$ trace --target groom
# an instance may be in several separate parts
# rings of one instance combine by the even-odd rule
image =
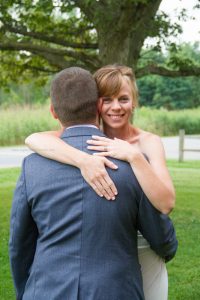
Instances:
[[[32,154],[24,159],[21,175],[18,181],[14,196],[11,216],[10,253],[11,267],[18,300],[47,300],[138,300],[144,299],[140,267],[137,252],[137,230],[140,230],[143,235],[149,242],[153,250],[167,261],[174,257],[177,247],[177,242],[173,226],[170,220],[167,216],[160,213],[152,206],[142,191],[129,165],[121,161],[117,161],[118,171],[108,170],[118,189],[118,194],[115,201],[103,201],[90,187],[84,180],[78,168],[48,159],[36,154]],[[84,152],[93,153],[87,149],[86,141],[93,135],[104,135],[98,128],[97,101],[98,94],[96,84],[91,74],[84,69],[73,67],[64,70],[57,74],[51,85],[52,112],[65,129],[61,139]]]

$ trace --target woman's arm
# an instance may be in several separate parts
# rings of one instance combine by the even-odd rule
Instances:
[[[165,214],[169,214],[174,207],[175,203],[175,193],[172,181],[166,166],[164,150],[161,140],[158,136],[151,134],[147,134],[140,148],[135,144],[131,144],[123,140],[117,139],[112,140],[102,137],[94,136],[93,138],[96,140],[89,140],[88,143],[94,145],[87,148],[94,150],[102,151],[104,152],[95,153],[95,155],[102,156],[109,156],[124,160],[130,163],[135,175],[143,190],[146,195],[153,205],[160,211]],[[146,159],[143,154],[144,153],[148,156],[149,162]]]
[[[160,211],[165,214],[169,214],[173,209],[175,205],[175,192],[173,184],[167,168],[164,149],[160,138],[154,135],[150,135],[146,140],[142,148],[142,153],[146,154],[149,160],[149,164],[148,162],[141,153],[131,157],[129,161],[142,188],[148,198],[155,207]]]
[[[105,157],[95,157],[77,149],[67,144],[59,138],[62,132],[63,131],[50,131],[46,132],[36,133],[30,135],[26,138],[25,143],[30,149],[45,157],[58,161],[63,163],[72,165],[80,169],[83,177],[99,196],[104,197],[108,200],[114,200],[117,193],[117,190],[115,185],[109,176],[106,170],[105,166],[113,169],[117,169],[116,165]]]

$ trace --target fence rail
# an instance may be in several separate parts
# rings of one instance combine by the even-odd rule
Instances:
[[[185,142],[185,138],[190,139],[195,139],[199,138],[200,140],[200,135],[185,135],[185,131],[186,130],[183,129],[179,130],[179,162],[182,162],[184,159],[184,152],[188,151],[189,152],[200,152],[200,148],[197,149],[193,148],[185,148],[184,145]]]

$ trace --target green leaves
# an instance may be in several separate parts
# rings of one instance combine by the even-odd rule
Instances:
[[[76,65],[93,71],[103,65],[115,62],[128,65],[137,70],[141,65],[138,61],[141,54],[142,46],[146,37],[157,37],[157,43],[154,49],[160,51],[163,44],[170,46],[174,53],[168,60],[167,64],[163,65],[163,60],[158,62],[160,66],[174,68],[174,70],[185,70],[192,66],[192,62],[185,58],[180,60],[179,54],[176,54],[176,45],[167,40],[171,37],[178,35],[182,30],[177,17],[177,22],[171,23],[169,18],[163,11],[156,15],[161,0],[68,0],[8,0],[0,2],[0,53],[1,65],[0,83],[5,85],[10,80],[18,80],[31,79],[34,75],[38,78],[44,75],[53,73],[72,65]],[[167,74],[162,70],[151,66],[147,70],[143,70],[140,74],[154,73]],[[186,18],[186,11],[182,10],[180,13],[181,20]],[[152,64],[156,62],[153,60],[145,60]],[[8,65],[12,64],[12,71]],[[171,73],[173,77],[176,73]],[[142,67],[146,66],[145,62]],[[198,71],[194,73],[198,75]]]
[[[173,43],[169,49],[169,57],[167,61],[167,65],[169,66],[183,71],[191,69],[194,67],[200,67],[200,58],[199,43],[196,42],[193,47],[189,44],[186,43],[181,45],[177,46]]]
[[[177,109],[197,107],[200,106],[200,78],[195,76],[183,78],[184,77],[164,77],[152,75],[149,75],[138,80],[140,95],[140,105],[151,106],[158,108],[163,107],[167,109]],[[164,67],[172,70],[176,70],[180,75],[186,72],[193,74],[197,68],[200,68],[200,53],[199,44],[195,43],[194,45],[186,44],[179,45],[179,47],[174,44],[173,43],[166,53],[162,54],[154,50],[144,51],[140,61],[140,66],[144,68],[147,65],[155,64],[155,65]]]

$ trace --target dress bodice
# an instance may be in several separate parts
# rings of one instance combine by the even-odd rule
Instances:
[[[149,248],[150,246],[148,242],[138,230],[138,248],[140,249],[145,248]]]

